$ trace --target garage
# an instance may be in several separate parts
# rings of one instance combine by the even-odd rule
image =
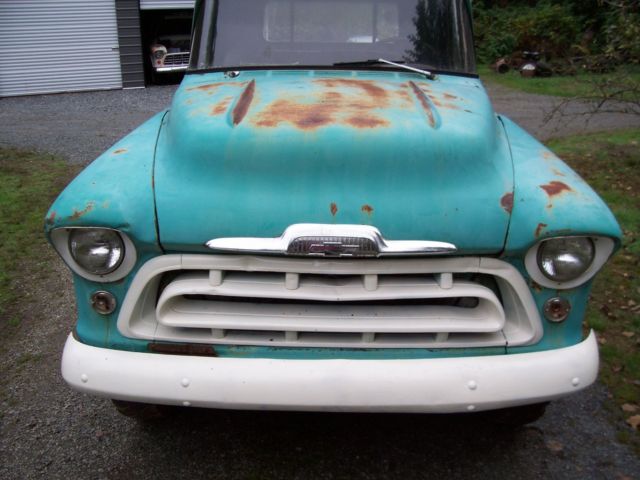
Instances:
[[[118,31],[115,4],[115,0],[93,0],[89,2],[82,0],[22,0],[22,1],[0,1],[0,43],[3,47],[3,54],[0,58],[0,96],[10,96],[31,94],[119,88],[123,87],[119,52]]]
[[[156,84],[176,83],[180,80],[189,62],[191,25],[192,21],[194,0],[140,0],[140,26],[146,82]]]
[[[189,30],[195,0],[1,0],[0,5],[0,39],[4,52],[0,59],[0,97],[52,93],[127,88],[143,88],[153,79],[163,84],[179,81],[182,68],[188,60],[189,41],[184,30]],[[151,45],[158,43],[162,41],[156,49],[162,49],[165,71],[158,75],[153,70]]]

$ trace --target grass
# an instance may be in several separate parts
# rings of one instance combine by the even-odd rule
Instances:
[[[12,303],[16,301],[19,293],[13,283],[24,261],[28,259],[37,259],[42,257],[42,250],[47,247],[43,232],[44,217],[55,196],[70,179],[75,171],[59,158],[49,155],[23,151],[15,149],[0,148],[0,210],[2,214],[0,218],[0,327],[4,332],[8,327],[15,330],[22,322],[12,312]]]
[[[586,326],[598,332],[602,362],[600,378],[609,388],[615,402],[617,415],[625,419],[640,414],[640,129],[626,131],[565,138],[550,142],[551,148],[577,171],[606,201],[616,216],[624,232],[623,247],[596,278],[587,315]],[[634,444],[640,452],[640,433],[621,432],[620,437],[633,439]],[[625,404],[637,407],[635,412],[621,410]]]
[[[584,97],[594,94],[594,84],[610,81],[616,84],[631,82],[636,85],[640,84],[640,68],[636,66],[620,67],[617,72],[606,74],[594,74],[584,73],[573,76],[554,76],[546,78],[523,78],[518,71],[512,69],[507,74],[499,74],[486,65],[478,66],[478,72],[484,82],[496,84],[528,93],[564,97]],[[627,100],[638,100],[638,89],[632,99],[627,96]],[[612,86],[610,91],[620,85]]]

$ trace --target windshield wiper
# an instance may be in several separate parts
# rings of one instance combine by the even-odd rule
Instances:
[[[424,75],[431,80],[435,79],[435,75],[430,71],[417,68],[413,67],[397,62],[395,62],[380,58],[381,59],[372,59],[359,61],[341,62],[334,63],[333,66],[367,65],[384,64],[391,65],[403,69]]]

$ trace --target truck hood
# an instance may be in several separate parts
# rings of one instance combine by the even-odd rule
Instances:
[[[452,243],[465,255],[502,252],[510,219],[513,195],[513,170],[506,136],[479,79],[442,75],[431,81],[418,74],[393,72],[297,71],[243,71],[234,79],[220,73],[188,74],[176,94],[157,141],[154,181],[160,240],[166,251],[206,251],[205,242],[222,237],[277,237],[291,224],[304,223],[374,225],[387,240],[430,240]]]

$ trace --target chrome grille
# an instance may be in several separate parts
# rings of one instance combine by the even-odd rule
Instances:
[[[164,60],[164,66],[168,67],[171,66],[181,66],[188,67],[190,56],[190,52],[183,52],[181,53],[169,53],[165,55]]]

